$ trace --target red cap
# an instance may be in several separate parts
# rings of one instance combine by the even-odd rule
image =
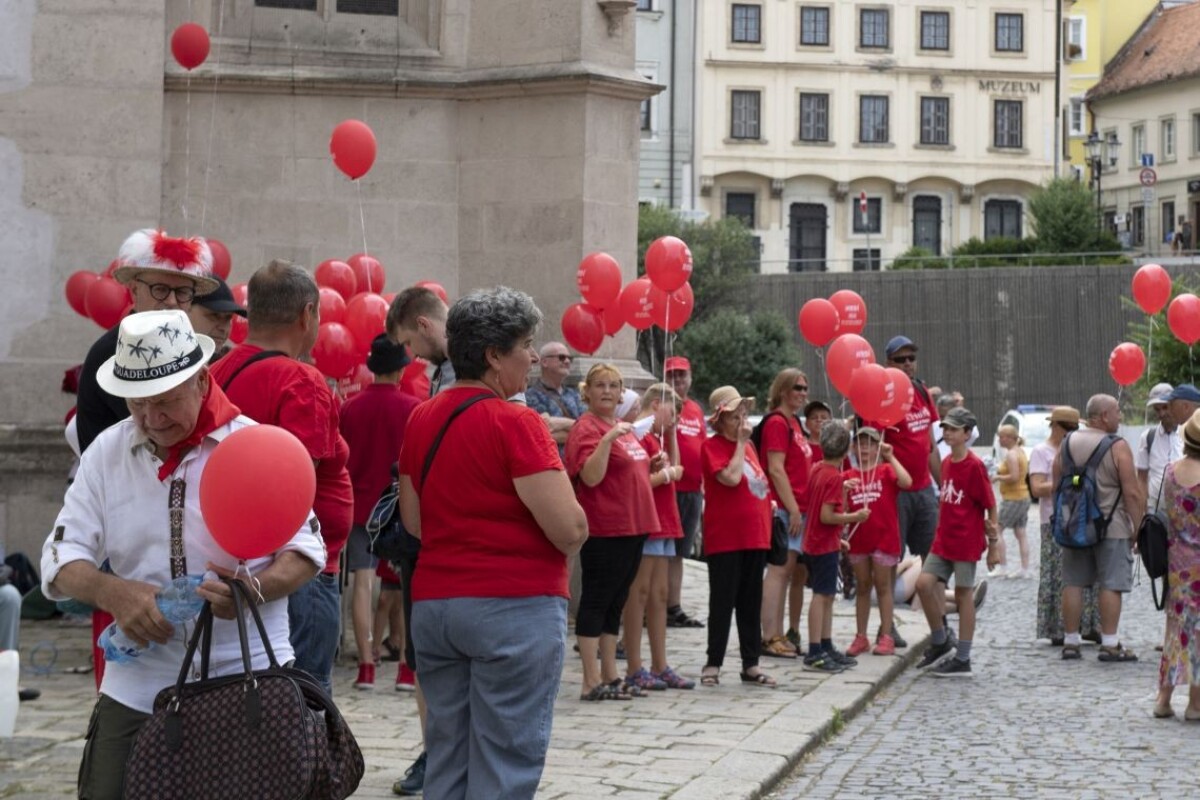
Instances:
[[[687,358],[678,356],[673,356],[665,359],[665,372],[678,371],[690,371],[690,363]]]

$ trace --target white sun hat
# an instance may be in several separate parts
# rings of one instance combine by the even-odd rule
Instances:
[[[206,295],[217,289],[219,284],[212,276],[212,255],[208,243],[201,237],[184,238],[168,236],[164,231],[150,228],[137,231],[130,235],[121,246],[117,259],[119,266],[113,271],[113,277],[120,283],[129,284],[137,274],[148,270],[190,277],[196,281],[196,295]]]
[[[101,365],[97,373],[97,381],[101,388],[115,396],[125,398],[144,398],[161,394],[185,382],[210,360],[215,350],[215,341],[206,335],[196,334],[186,313],[177,309],[136,313],[125,317],[120,324],[116,353]]]

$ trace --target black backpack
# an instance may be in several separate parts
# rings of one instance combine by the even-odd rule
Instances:
[[[391,562],[400,560],[407,555],[411,557],[412,547],[408,539],[413,538],[409,536],[403,525],[398,507],[397,464],[392,464],[392,479],[383,490],[366,523],[366,530],[369,538],[368,551],[377,558]]]
[[[766,423],[769,418],[776,415],[783,416],[783,412],[776,410],[767,413],[753,429],[750,437],[750,441],[754,446],[756,454],[761,460],[765,458],[762,452],[762,438]]]
[[[1080,470],[1070,453],[1070,440],[1074,433],[1069,433],[1061,445],[1062,472],[1054,494],[1054,509],[1051,521],[1051,528],[1054,539],[1063,548],[1084,549],[1094,546],[1106,537],[1107,529],[1117,508],[1121,504],[1122,489],[1118,493],[1112,508],[1105,514],[1099,507],[1096,476],[1102,460],[1119,438],[1114,434],[1105,434]]]

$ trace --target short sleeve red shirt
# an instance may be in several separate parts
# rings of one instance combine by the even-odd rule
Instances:
[[[584,464],[596,449],[601,439],[613,426],[588,411],[571,428],[565,448],[565,466],[574,483],[576,495],[587,516],[590,536],[625,536],[661,533],[661,528],[649,480],[649,456],[633,433],[623,434],[612,443],[605,477],[595,486],[587,486],[579,476]]]
[[[704,441],[702,456],[705,500],[703,514],[704,536],[704,551],[707,556],[742,550],[769,550],[771,530],[771,504],[767,477],[750,442],[744,443],[743,477],[734,488],[721,483],[716,477],[732,460],[738,443],[720,435],[715,435]]]
[[[914,401],[905,418],[895,426],[887,427],[875,422],[867,423],[884,432],[885,441],[893,446],[895,457],[911,476],[913,482],[907,491],[918,491],[928,488],[933,481],[929,466],[929,456],[933,442],[930,428],[938,419],[935,409],[924,390],[914,385]]]
[[[683,468],[683,477],[675,484],[678,492],[700,492],[703,486],[702,448],[707,434],[704,413],[697,402],[687,398],[677,420],[676,428],[680,457],[680,464]]]
[[[870,511],[870,517],[856,527],[849,541],[851,554],[867,554],[878,552],[899,556],[900,552],[898,513],[898,484],[896,476],[890,464],[882,463],[870,470],[852,469],[842,474],[845,479],[857,478],[860,482],[859,487],[849,490],[847,512],[853,512],[866,507]]]
[[[653,498],[661,529],[659,533],[651,534],[650,539],[675,539],[683,537],[681,520],[676,499],[676,482],[667,482],[652,488]],[[655,434],[649,433],[640,440],[643,447],[652,460],[662,449]]]
[[[768,462],[770,452],[783,452],[785,456],[784,466],[788,476],[788,481],[800,510],[804,514],[808,509],[807,486],[810,467],[812,463],[812,449],[805,436],[799,419],[794,416],[781,413],[774,413],[765,418],[763,425],[761,441],[764,463]],[[780,507],[784,507],[783,501],[772,481],[771,486],[772,498]]]
[[[442,440],[424,485],[420,481],[425,458],[441,426],[464,400],[485,390],[464,387],[448,389],[418,406],[410,416],[400,457],[400,473],[409,477],[420,499],[422,549],[412,588],[413,601],[462,597],[493,597],[568,596],[566,557],[551,543],[517,493],[513,480],[562,468],[556,445],[538,414],[527,407],[497,399],[476,403],[456,418]]]
[[[835,511],[840,513],[843,509],[843,477],[841,471],[825,463],[815,464],[810,473],[808,485],[809,512],[806,516],[805,528],[802,543],[803,553],[811,555],[819,555],[839,551],[842,525],[825,525],[820,520],[822,506],[826,504],[832,505]]]
[[[262,424],[272,424],[283,428],[297,437],[317,464],[317,484],[313,510],[320,524],[327,551],[326,573],[337,573],[340,552],[349,534],[353,517],[353,493],[347,469],[348,449],[339,432],[339,413],[335,398],[321,374],[315,367],[284,356],[272,357],[255,363],[245,369],[225,389],[224,385],[248,359],[261,352],[263,348],[241,343],[210,368],[212,379],[224,388],[227,396],[247,416]]]
[[[949,561],[977,562],[986,549],[985,518],[986,512],[995,506],[995,496],[984,464],[978,456],[968,452],[965,458],[956,463],[951,456],[943,460],[938,523],[931,552]]]
[[[395,463],[403,443],[405,427],[412,411],[418,404],[417,399],[403,392],[395,384],[378,383],[369,385],[345,403],[340,412],[340,430],[349,447],[350,454],[347,466],[354,493],[354,525],[365,526],[371,511],[385,487],[391,482],[391,466]]]

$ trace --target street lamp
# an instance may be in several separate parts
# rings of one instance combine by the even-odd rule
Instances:
[[[1091,180],[1096,190],[1097,222],[1098,232],[1102,232],[1103,222],[1101,180],[1106,160],[1108,167],[1115,167],[1118,163],[1121,144],[1115,131],[1110,131],[1103,139],[1094,129],[1085,141],[1088,163],[1091,174]]]

